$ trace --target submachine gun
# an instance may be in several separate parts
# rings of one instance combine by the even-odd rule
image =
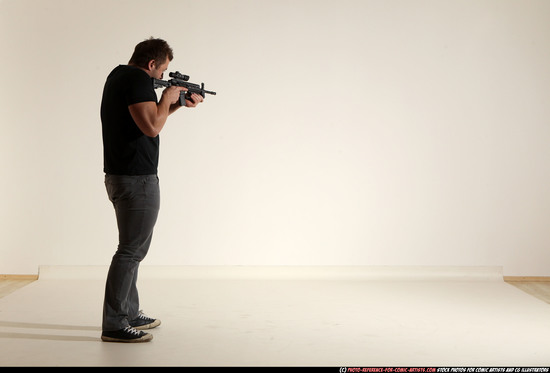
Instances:
[[[216,95],[216,92],[204,90],[204,82],[200,85],[193,83],[188,82],[189,76],[180,73],[177,71],[169,73],[169,75],[172,79],[166,81],[153,78],[153,84],[155,89],[163,87],[178,86],[187,88],[187,92],[182,91],[180,94],[180,98],[179,102],[180,106],[186,106],[185,98],[190,99],[190,94],[195,93],[200,94],[204,99],[205,94]]]

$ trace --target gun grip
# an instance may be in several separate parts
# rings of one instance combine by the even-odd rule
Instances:
[[[186,97],[186,92],[182,91],[180,93],[180,97],[179,102],[180,106],[186,106],[185,95]]]

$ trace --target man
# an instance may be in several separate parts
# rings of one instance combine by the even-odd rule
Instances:
[[[142,331],[160,325],[160,320],[147,317],[139,309],[139,299],[136,285],[139,264],[146,255],[149,248],[160,205],[159,181],[157,175],[159,155],[159,134],[163,128],[169,115],[180,108],[179,102],[180,92],[187,89],[180,87],[167,87],[158,102],[151,78],[161,79],[173,57],[172,50],[164,40],[151,38],[140,43],[136,47],[128,65],[120,65],[111,72],[106,81],[101,104],[101,113],[104,154],[105,188],[115,210],[119,235],[119,244],[110,266],[106,282],[102,328],[102,340],[109,342],[144,342],[152,339],[152,335]],[[204,98],[193,93],[186,101],[186,107],[196,107]]]

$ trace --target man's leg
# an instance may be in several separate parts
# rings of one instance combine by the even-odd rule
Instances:
[[[129,321],[137,317],[139,313],[139,298],[136,284],[138,275],[139,264],[147,254],[151,241],[154,227],[157,219],[160,203],[160,196],[158,180],[157,176],[123,176],[107,175],[105,183],[109,197],[115,209],[119,234],[119,243],[117,251],[113,257],[107,278],[105,296],[103,318],[103,331],[114,331],[123,329],[129,325]]]

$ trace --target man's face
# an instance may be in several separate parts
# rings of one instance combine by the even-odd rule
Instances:
[[[154,63],[152,69],[150,70],[150,74],[152,78],[159,79],[163,79],[163,76],[164,72],[168,69],[169,61],[168,57],[165,62],[161,64]]]

